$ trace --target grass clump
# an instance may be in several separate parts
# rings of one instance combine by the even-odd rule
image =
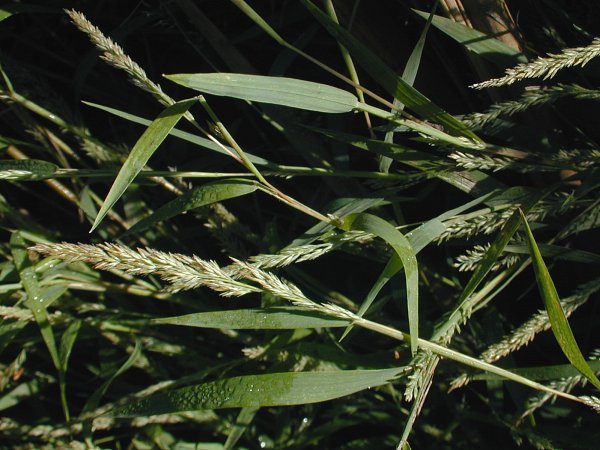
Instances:
[[[599,96],[594,68],[599,46],[583,23],[569,45],[561,39],[561,20],[533,23],[518,36],[526,52],[438,15],[387,5],[358,12],[334,1],[319,5],[304,1],[266,11],[261,5],[237,0],[211,8],[184,0],[140,6],[132,12],[113,4],[101,13],[84,2],[81,11],[65,10],[58,0],[45,8],[8,8],[0,26],[17,50],[0,55],[3,80],[0,97],[6,106],[0,139],[0,222],[4,234],[0,280],[0,404],[3,440],[10,448],[315,448],[504,447],[525,443],[536,448],[579,448],[595,441],[600,367],[595,337],[598,249],[593,238],[598,225],[598,137],[586,114],[569,114],[573,105],[592,114]],[[398,71],[385,51],[372,51],[369,41],[390,45],[391,35],[379,36],[371,25],[394,17],[414,38]],[[435,55],[449,50],[464,60],[467,48],[473,65],[496,74],[491,80],[480,79]],[[535,31],[553,29],[558,49],[536,46]],[[17,38],[32,19],[41,25],[24,38]],[[462,97],[452,98],[452,83],[459,84]],[[165,73],[164,87],[152,80]],[[525,79],[536,85],[516,89]]]

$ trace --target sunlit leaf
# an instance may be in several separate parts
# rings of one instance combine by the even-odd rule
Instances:
[[[189,99],[174,104],[163,111],[159,115],[145,131],[136,143],[125,162],[121,168],[95,220],[91,230],[92,231],[96,228],[110,209],[122,195],[130,184],[180,119],[197,99]]]
[[[407,305],[408,311],[409,329],[411,337],[411,349],[414,355],[418,346],[419,327],[418,276],[418,269],[415,251],[406,237],[387,221],[371,214],[365,213],[355,214],[344,218],[344,224],[348,229],[364,231],[376,235],[388,243],[394,250],[400,259],[404,268],[406,283]]]
[[[294,405],[320,402],[342,397],[366,389],[385,384],[404,371],[401,367],[392,369],[307,372],[290,372],[242,376],[218,380],[158,394],[136,402],[117,408],[109,413],[112,417],[134,417],[206,409]]]
[[[286,329],[332,327],[340,327],[347,326],[349,322],[345,320],[331,318],[317,313],[304,311],[291,307],[280,307],[264,309],[249,309],[195,313],[182,316],[153,319],[152,322],[158,324],[168,324],[207,328],[234,329]]]
[[[446,34],[468,49],[502,68],[511,67],[520,63],[527,62],[526,56],[522,53],[508,46],[493,36],[489,36],[479,31],[450,19],[436,15],[433,19],[433,25]],[[430,13],[413,9],[415,13],[424,18],[428,18]]]
[[[332,36],[350,52],[356,62],[388,92],[410,109],[425,119],[444,125],[450,134],[466,137],[470,139],[478,140],[477,136],[458,120],[449,114],[407,83],[388,66],[373,52],[356,39],[346,30],[331,19],[310,1],[303,0],[304,4],[311,13],[326,29]]]
[[[225,179],[213,182],[197,187],[185,192],[184,194],[165,204],[149,216],[138,222],[128,230],[128,234],[134,232],[142,231],[156,222],[163,221],[187,211],[214,203],[248,194],[255,191],[259,187],[258,183],[251,180],[237,179]]]
[[[313,111],[332,113],[342,113],[352,111],[357,105],[357,98],[351,93],[335,87],[323,84],[291,78],[229,73],[197,73],[195,74],[182,74],[164,75],[170,80],[187,87],[201,92],[215,95],[231,97],[252,101],[286,106]]]
[[[590,381],[596,388],[600,389],[600,381],[587,363],[577,344],[568,321],[561,306],[559,297],[552,279],[543,259],[531,230],[525,216],[522,211],[519,211],[525,230],[525,235],[532,259],[536,278],[539,290],[547,311],[552,330],[559,345],[565,355],[574,367]]]

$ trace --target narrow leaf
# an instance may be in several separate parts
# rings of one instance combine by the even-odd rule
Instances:
[[[466,48],[502,68],[511,67],[520,63],[528,62],[526,56],[522,53],[508,46],[492,36],[489,36],[479,31],[441,16],[433,16],[433,25]],[[428,18],[429,13],[413,9],[415,13],[423,18]]]
[[[419,327],[418,296],[418,270],[415,252],[407,238],[388,222],[376,216],[366,213],[361,213],[355,215],[347,216],[344,220],[344,224],[348,229],[359,230],[371,233],[381,238],[389,244],[394,250],[400,259],[405,270],[406,287],[409,329],[411,340],[411,350],[414,355],[418,346]]]
[[[149,216],[138,222],[129,229],[127,234],[142,231],[156,222],[163,221],[187,211],[214,203],[248,194],[258,189],[258,183],[250,180],[238,179],[226,179],[209,183],[192,189],[164,205]]]
[[[66,372],[70,355],[74,345],[82,323],[80,320],[75,320],[69,324],[69,325],[62,335],[60,349],[59,353],[60,359],[61,368],[63,372]]]
[[[125,362],[89,397],[84,406],[82,411],[83,413],[91,411],[97,408],[103,395],[104,395],[114,380],[130,368],[141,354],[141,345],[139,341],[136,341],[136,344],[133,350]]]
[[[295,405],[320,402],[342,397],[368,388],[385,384],[402,372],[402,367],[377,370],[360,370],[309,372],[291,372],[240,376],[187,387],[155,395],[139,401],[117,408],[109,413],[111,417],[135,417],[207,409]]]
[[[145,131],[136,143],[130,153],[127,159],[121,168],[95,220],[90,232],[96,228],[110,209],[126,190],[129,185],[144,166],[162,142],[181,118],[197,99],[189,99],[174,104],[165,109],[152,123]]]
[[[492,268],[495,263],[504,250],[510,240],[519,227],[520,220],[519,211],[516,209],[500,231],[496,239],[487,251],[475,270],[469,281],[460,296],[458,303],[460,304],[464,301],[472,294]],[[523,210],[528,212],[546,193],[537,193],[532,195],[520,206]],[[460,310],[460,305],[456,310]]]
[[[478,198],[461,206],[446,212],[435,218],[430,220],[412,231],[405,235],[414,251],[416,255],[431,242],[442,234],[447,229],[442,221],[461,213],[471,208],[492,198],[492,193]],[[402,262],[395,253],[391,258],[363,301],[357,314],[360,318],[364,315],[375,299],[378,294],[391,278],[399,272],[403,267]],[[351,324],[344,332],[340,340],[346,336],[352,328]]]
[[[292,107],[306,110],[330,113],[342,113],[352,111],[357,105],[357,98],[350,92],[328,85],[302,80],[290,78],[230,73],[197,73],[195,74],[182,74],[164,75],[168,79],[184,86],[201,92],[259,102]]]
[[[564,354],[575,368],[589,380],[596,388],[600,389],[600,381],[587,363],[576,342],[570,326],[561,306],[559,297],[552,279],[546,266],[525,216],[522,211],[519,211],[522,219],[525,230],[525,235],[532,259],[535,274],[538,287],[546,308],[553,333]]]
[[[418,114],[423,118],[444,125],[449,133],[475,140],[480,139],[461,122],[449,114],[407,83],[370,50],[356,39],[346,30],[337,24],[310,1],[303,0],[304,5],[332,36],[348,50],[358,64],[389,93],[411,110]]]
[[[153,319],[152,322],[156,324],[167,324],[206,328],[233,329],[287,329],[333,327],[340,327],[347,326],[349,321],[331,318],[322,314],[300,310],[292,307],[277,307],[279,308],[256,309],[249,309],[195,313],[182,316]]]
[[[220,146],[210,140],[194,134],[186,132],[173,128],[169,133],[169,135],[225,155],[230,156],[231,153],[235,153],[234,149],[225,145],[224,147],[228,149],[229,153]],[[83,103],[134,123],[140,124],[146,126],[148,126],[153,122],[149,120],[126,112],[103,105],[85,101]],[[256,165],[271,165],[275,166],[276,165],[265,159],[246,152],[245,153],[249,160]]]
[[[60,361],[54,335],[48,319],[48,314],[45,305],[49,303],[43,295],[37,279],[35,269],[29,259],[27,252],[27,247],[25,241],[19,232],[15,232],[11,235],[10,242],[13,259],[21,280],[23,286],[27,295],[26,305],[31,311],[39,327],[44,341],[48,349],[55,367],[60,370]]]

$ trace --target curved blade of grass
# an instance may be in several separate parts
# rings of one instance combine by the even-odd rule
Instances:
[[[419,38],[408,59],[401,77],[410,87],[414,86],[422,55],[423,50],[425,43],[427,34],[434,16],[434,12],[438,5],[436,1],[430,14],[425,26],[419,37]],[[388,157],[382,156],[379,163],[379,170],[387,173],[391,164],[392,159]],[[385,134],[384,141],[393,143],[394,139],[394,131],[392,130]],[[405,105],[397,99],[394,99],[394,104],[398,109],[403,110]],[[361,101],[365,102],[362,98]]]
[[[246,408],[242,408],[237,417],[235,421],[224,445],[223,446],[223,450],[233,450],[236,444],[253,420],[260,408],[248,407]]]
[[[51,178],[57,171],[59,169],[57,165],[46,161],[40,160],[27,159],[25,160],[0,160],[0,179],[17,179],[21,181],[33,181]]]
[[[468,298],[472,294],[492,268],[510,240],[519,227],[520,223],[520,217],[519,210],[515,210],[500,231],[496,239],[492,244],[478,265],[466,286],[460,296],[458,303],[460,304]],[[545,191],[540,193],[535,193],[531,195],[522,203],[520,207],[523,211],[527,212],[550,191]],[[459,306],[455,311],[461,308]]]
[[[82,413],[85,413],[96,409],[99,405],[100,401],[114,380],[130,368],[132,367],[138,357],[140,356],[142,348],[140,341],[136,341],[136,345],[131,353],[124,363],[88,398],[83,408]]]
[[[494,195],[488,194],[444,213],[435,218],[430,220],[412,231],[406,234],[406,237],[414,251],[416,255],[431,242],[442,234],[447,229],[442,221],[459,214],[473,207],[490,199]],[[403,268],[402,262],[395,253],[387,263],[383,271],[363,301],[357,314],[360,318],[366,313],[378,294],[391,278]],[[340,340],[344,339],[353,327],[351,324],[344,332]]]
[[[471,51],[486,59],[501,68],[512,67],[520,63],[528,62],[526,56],[522,53],[506,45],[493,37],[459,23],[447,18],[435,15],[433,18],[433,25],[441,31]],[[416,14],[423,18],[427,19],[430,13],[413,9]]]
[[[414,355],[418,346],[419,327],[418,296],[418,269],[415,251],[405,236],[401,233],[390,223],[376,216],[366,213],[360,213],[355,215],[351,215],[344,218],[344,226],[349,230],[361,230],[376,235],[388,243],[394,250],[402,263],[405,275],[409,328],[411,339],[411,350]]]
[[[54,334],[48,319],[48,314],[45,305],[50,304],[53,300],[49,300],[43,295],[49,291],[44,291],[40,288],[34,266],[30,262],[27,252],[27,247],[25,241],[20,232],[14,232],[11,236],[10,243],[13,260],[19,274],[24,289],[27,295],[26,306],[30,309],[39,328],[43,339],[47,347],[53,363],[58,372],[61,403],[66,421],[69,422],[70,416],[66,396],[65,373],[57,347]]]
[[[80,320],[73,320],[64,332],[61,338],[61,342],[59,351],[60,363],[62,370],[66,372],[70,356],[82,323]]]
[[[273,406],[285,406],[321,402],[345,396],[368,388],[385,384],[404,371],[400,368],[377,370],[359,370],[308,372],[292,372],[239,376],[187,387],[155,395],[114,409],[108,414],[113,417],[135,417],[207,409]]]
[[[577,344],[568,321],[560,304],[560,300],[554,284],[537,245],[535,239],[523,212],[519,210],[520,216],[525,229],[525,235],[532,259],[535,274],[538,287],[547,311],[552,330],[559,345],[565,355],[574,367],[592,383],[596,388],[600,389],[600,381],[587,363]]]
[[[335,319],[322,314],[300,310],[292,307],[278,307],[278,308],[233,310],[196,313],[181,316],[152,319],[153,324],[166,324],[207,328],[232,329],[288,329],[334,327],[343,327],[349,324],[348,320]]]
[[[168,134],[183,140],[225,155],[230,156],[230,154],[235,152],[233,148],[225,146],[232,153],[229,153],[220,146],[208,139],[186,132],[173,128]],[[152,121],[123,111],[106,106],[86,101],[83,101],[83,103],[129,121],[146,126],[150,125]],[[257,165],[263,165],[276,166],[275,164],[263,158],[246,152],[246,155],[250,161]]]
[[[181,118],[197,100],[194,98],[181,101],[174,104],[163,110],[145,131],[136,143],[130,153],[127,159],[121,168],[109,192],[106,197],[90,231],[91,232],[97,227],[110,209],[121,196],[158,147]]]
[[[346,30],[337,24],[310,1],[304,0],[302,2],[313,16],[318,20],[333,37],[347,49],[359,65],[390,94],[424,119],[444,125],[449,133],[456,136],[462,136],[476,141],[480,139],[461,122],[449,114],[407,83],[370,50],[356,39]]]
[[[245,195],[255,191],[259,187],[258,183],[251,180],[237,179],[226,179],[209,183],[194,188],[162,206],[149,216],[141,220],[135,224],[128,230],[126,234],[142,231],[156,222],[163,221],[187,211],[217,202]]]
[[[181,74],[165,75],[166,78],[176,83],[198,91],[215,95],[231,97],[252,101],[298,108],[306,110],[329,113],[343,113],[351,111],[356,107],[358,102],[356,96],[349,92],[329,85],[291,78],[229,73],[197,73],[195,74]]]
[[[59,356],[54,335],[48,319],[47,311],[45,305],[49,303],[47,299],[43,296],[42,290],[39,285],[35,269],[32,265],[27,254],[27,246],[24,239],[19,232],[14,232],[11,236],[10,240],[11,250],[15,266],[19,274],[23,288],[27,294],[26,306],[30,309],[40,329],[41,334],[56,368],[61,367]]]

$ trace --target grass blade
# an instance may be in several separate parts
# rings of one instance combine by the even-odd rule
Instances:
[[[197,100],[194,98],[175,103],[164,110],[159,115],[145,131],[136,143],[122,167],[105,199],[90,231],[93,231],[100,223],[109,210],[121,196],[136,176],[169,133],[181,118]]]
[[[357,105],[357,97],[349,92],[332,86],[308,81],[290,78],[230,73],[197,73],[195,74],[181,74],[165,75],[166,78],[176,83],[198,91],[215,95],[231,97],[252,101],[298,108],[306,110],[329,113],[342,113],[352,111]]]
[[[259,187],[258,183],[250,180],[238,179],[227,179],[213,182],[197,187],[186,192],[182,195],[167,203],[161,207],[149,216],[141,220],[135,224],[128,230],[126,234],[142,231],[156,222],[163,221],[187,211],[214,203],[248,194],[255,191]]]
[[[406,237],[414,251],[416,255],[431,242],[442,234],[447,228],[441,221],[461,213],[473,207],[490,199],[493,195],[485,195],[454,209],[448,211],[435,218],[430,220],[412,231],[406,234]],[[402,262],[395,253],[390,259],[383,271],[363,301],[357,314],[360,318],[364,315],[378,294],[388,281],[403,268]],[[340,340],[344,339],[352,328],[352,324],[344,332]]]
[[[59,375],[59,384],[62,408],[66,421],[69,422],[70,418],[65,389],[65,372],[59,352],[57,348],[54,334],[48,319],[48,315],[46,305],[50,304],[54,299],[47,299],[44,294],[49,290],[44,291],[40,288],[34,266],[30,262],[27,252],[27,246],[20,232],[15,232],[11,235],[10,242],[13,260],[18,272],[24,289],[27,295],[26,305],[30,309],[39,328],[43,339],[50,354],[53,363]]]
[[[218,145],[210,140],[194,134],[186,132],[173,128],[169,133],[170,136],[176,137],[185,141],[211,150],[229,157],[234,150],[233,148],[225,146]],[[85,101],[83,103],[129,121],[146,126],[150,125],[152,121],[126,112],[103,105]],[[256,165],[265,165],[274,166],[276,165],[265,159],[246,152],[248,159]],[[225,147],[227,151],[222,148]]]
[[[471,51],[486,59],[501,68],[512,67],[520,63],[528,62],[526,56],[522,53],[508,46],[492,36],[488,35],[447,18],[435,15],[433,18],[433,25],[441,31]],[[425,19],[429,18],[429,13],[413,9],[416,14]]]
[[[406,288],[409,328],[411,339],[411,350],[414,355],[418,346],[419,325],[418,296],[418,267],[415,252],[407,238],[388,222],[376,216],[366,213],[355,214],[344,218],[344,224],[348,229],[359,230],[371,233],[381,238],[389,244],[394,250],[398,256],[405,270]],[[386,269],[391,268],[389,263]]]
[[[574,367],[590,381],[596,388],[600,389],[600,381],[587,363],[577,344],[567,319],[561,307],[559,297],[552,279],[546,266],[529,225],[523,212],[519,210],[520,216],[525,229],[525,235],[532,259],[535,274],[538,287],[546,308],[550,322],[551,328],[560,347],[565,355]]]
[[[233,450],[235,446],[238,441],[242,436],[256,415],[260,408],[242,408],[237,417],[235,421],[224,445],[223,446],[223,450]]]
[[[399,76],[377,56],[356,39],[347,31],[332,20],[310,1],[303,0],[303,3],[309,11],[326,29],[332,36],[348,50],[358,64],[390,94],[400,101],[407,107],[425,119],[444,125],[450,133],[456,136],[462,136],[476,141],[480,139],[461,122],[449,114],[407,83]]]
[[[166,324],[207,328],[230,329],[294,329],[305,328],[338,327],[348,326],[349,321],[331,318],[322,314],[300,310],[292,307],[277,307],[279,308],[255,309],[249,309],[195,313],[181,316],[153,319],[151,323],[160,324]]]
[[[136,344],[133,350],[125,362],[91,395],[86,402],[82,411],[83,413],[91,411],[97,408],[101,399],[104,395],[114,380],[133,366],[138,357],[141,355],[142,347],[139,341],[136,341]]]
[[[320,402],[342,397],[368,388],[385,384],[402,372],[402,367],[377,370],[359,370],[308,372],[292,372],[239,376],[187,387],[155,395],[147,398],[115,409],[108,414],[113,417],[134,417],[206,409],[273,406],[285,406]]]

